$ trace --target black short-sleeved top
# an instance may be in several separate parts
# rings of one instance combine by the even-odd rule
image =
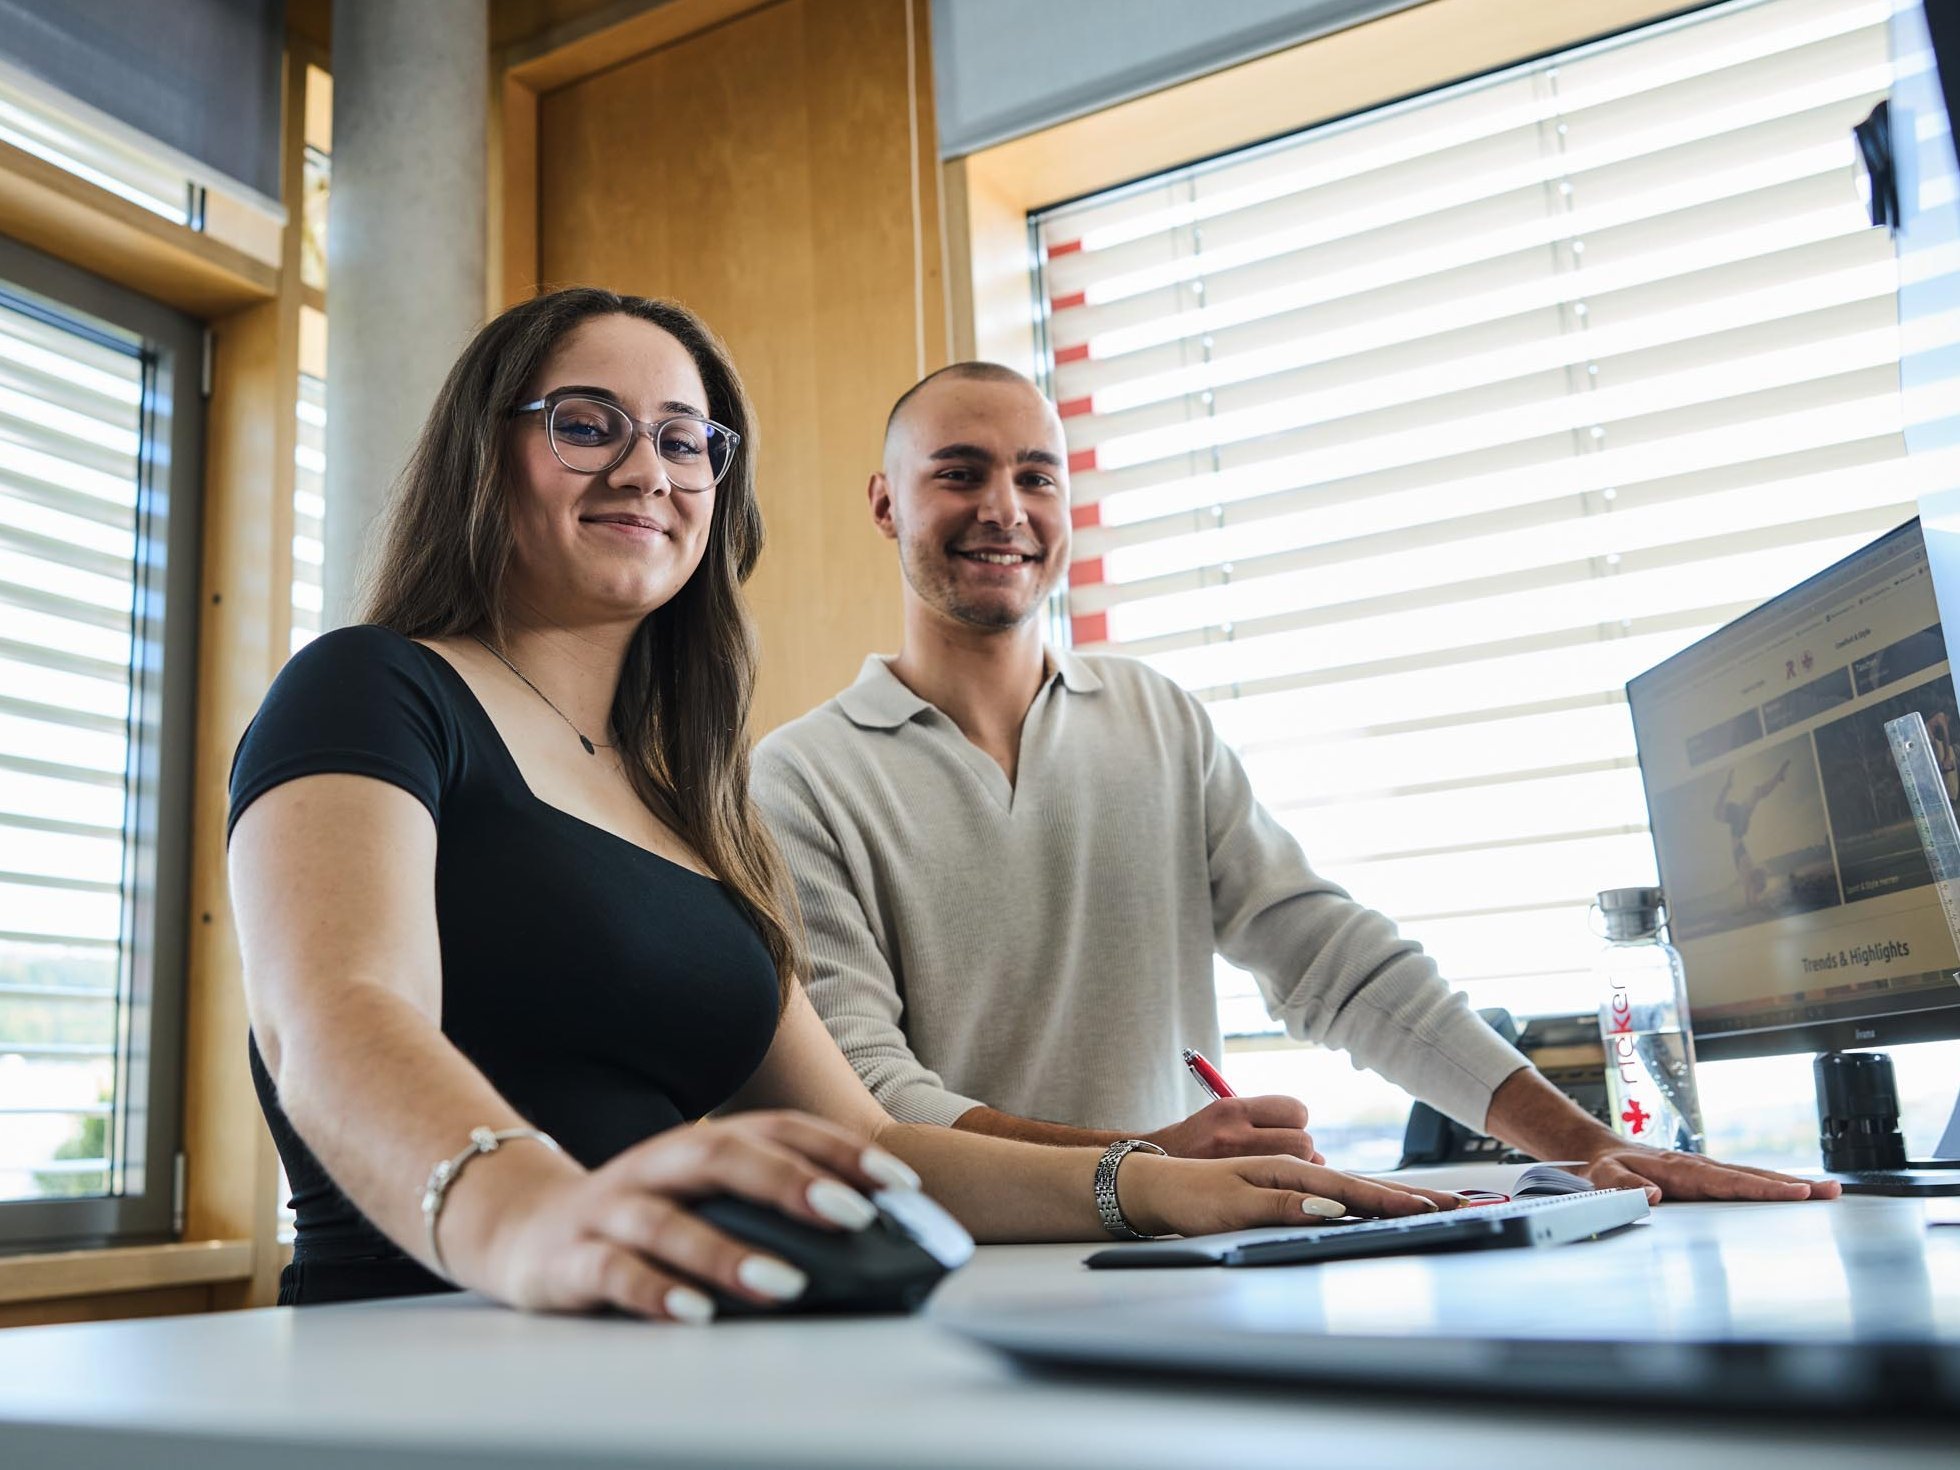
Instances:
[[[519,1112],[590,1168],[665,1128],[700,1117],[728,1100],[759,1065],[773,1038],[778,1012],[778,981],[766,948],[745,912],[719,884],[541,801],[531,793],[496,729],[460,674],[435,652],[381,626],[356,626],[324,634],[297,653],[280,674],[238,747],[231,775],[230,824],[269,788],[314,773],[356,773],[400,786],[426,805],[437,825],[435,900],[442,964],[442,1030]],[[293,1269],[282,1285],[283,1302],[338,1300],[440,1289],[441,1283],[388,1241],[339,1190],[285,1117],[253,1040],[249,1060],[258,1094],[292,1187],[298,1228]],[[420,1192],[420,1178],[400,1182],[404,1192]]]

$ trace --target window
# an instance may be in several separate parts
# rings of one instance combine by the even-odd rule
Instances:
[[[331,181],[332,118],[332,77],[322,66],[308,63],[304,72],[302,205],[301,212],[301,280],[306,289],[323,293],[328,287],[328,224]]]
[[[295,653],[321,632],[324,615],[324,557],[327,335],[325,300],[328,276],[328,220],[331,185],[332,77],[321,66],[308,64],[304,77],[304,145],[300,255],[301,281],[310,299],[300,309],[300,364],[296,417],[289,651]],[[297,1229],[289,1181],[282,1163],[278,1170],[276,1199],[280,1241],[290,1243]]]
[[[184,318],[36,253],[0,240],[0,1244],[15,1245],[168,1235],[171,1229],[179,1121],[199,465],[198,329]]]
[[[314,290],[324,292],[327,284],[327,235],[331,169],[330,156],[321,148],[309,142],[304,149],[303,211],[301,245],[301,274],[303,285]],[[310,68],[310,75],[325,75],[317,68]]]
[[[303,207],[301,245],[301,282],[314,297],[300,312],[300,372],[295,469],[291,651],[296,651],[321,631],[323,615],[327,337],[325,298],[328,276],[328,220],[331,185],[332,77],[322,67],[309,64],[305,70]]]
[[[324,546],[326,385],[323,378],[302,371],[299,381],[298,420],[295,454],[293,559],[291,651],[296,652],[321,631]]]
[[[1849,130],[1889,89],[1888,0],[1749,0],[1672,21],[1055,209],[1033,219],[1049,385],[1069,428],[1077,529],[1067,608],[1076,645],[1136,655],[1202,696],[1270,808],[1322,868],[1419,938],[1474,1002],[1534,1014],[1587,1008],[1592,893],[1656,879],[1623,681],[1914,513],[1918,470],[1903,459],[1894,248],[1865,218]],[[1273,1030],[1249,979],[1219,969],[1227,1033]]]

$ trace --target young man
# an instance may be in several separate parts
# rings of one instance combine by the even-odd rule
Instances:
[[[1066,440],[1055,412],[1028,379],[991,363],[944,368],[898,400],[868,493],[873,521],[897,545],[904,582],[904,642],[896,658],[870,657],[853,687],[760,743],[751,784],[795,872],[812,950],[811,999],[872,1091],[895,1117],[1033,1141],[1083,1145],[1139,1136],[1186,1157],[1280,1152],[1317,1159],[1303,1106],[1292,1098],[1223,1099],[1189,1115],[1182,1047],[1217,1053],[1213,954],[1249,969],[1290,1034],[1340,1048],[1424,1100],[1539,1157],[1584,1160],[1595,1183],[1686,1196],[1804,1198],[1804,1182],[1626,1144],[1563,1096],[1483,1024],[1391,923],[1312,871],[1297,845],[1262,808],[1197,701],[1135,660],[1043,648],[1039,613],[1070,561]]]

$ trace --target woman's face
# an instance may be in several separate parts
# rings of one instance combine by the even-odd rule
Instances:
[[[607,471],[589,475],[566,468],[553,453],[544,411],[514,418],[510,430],[512,556],[508,590],[516,601],[566,626],[640,619],[669,600],[696,570],[706,546],[717,491],[676,492],[649,436],[637,435],[624,459]],[[620,314],[589,318],[561,339],[520,401],[531,402],[567,388],[614,401],[636,420],[653,423],[677,415],[710,416],[712,408],[691,355],[673,335],[650,323]]]

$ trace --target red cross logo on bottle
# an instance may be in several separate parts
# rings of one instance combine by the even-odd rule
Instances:
[[[1636,1136],[1644,1132],[1646,1122],[1650,1119],[1651,1115],[1644,1110],[1636,1098],[1629,1102],[1627,1107],[1620,1115],[1621,1119],[1627,1123]]]

